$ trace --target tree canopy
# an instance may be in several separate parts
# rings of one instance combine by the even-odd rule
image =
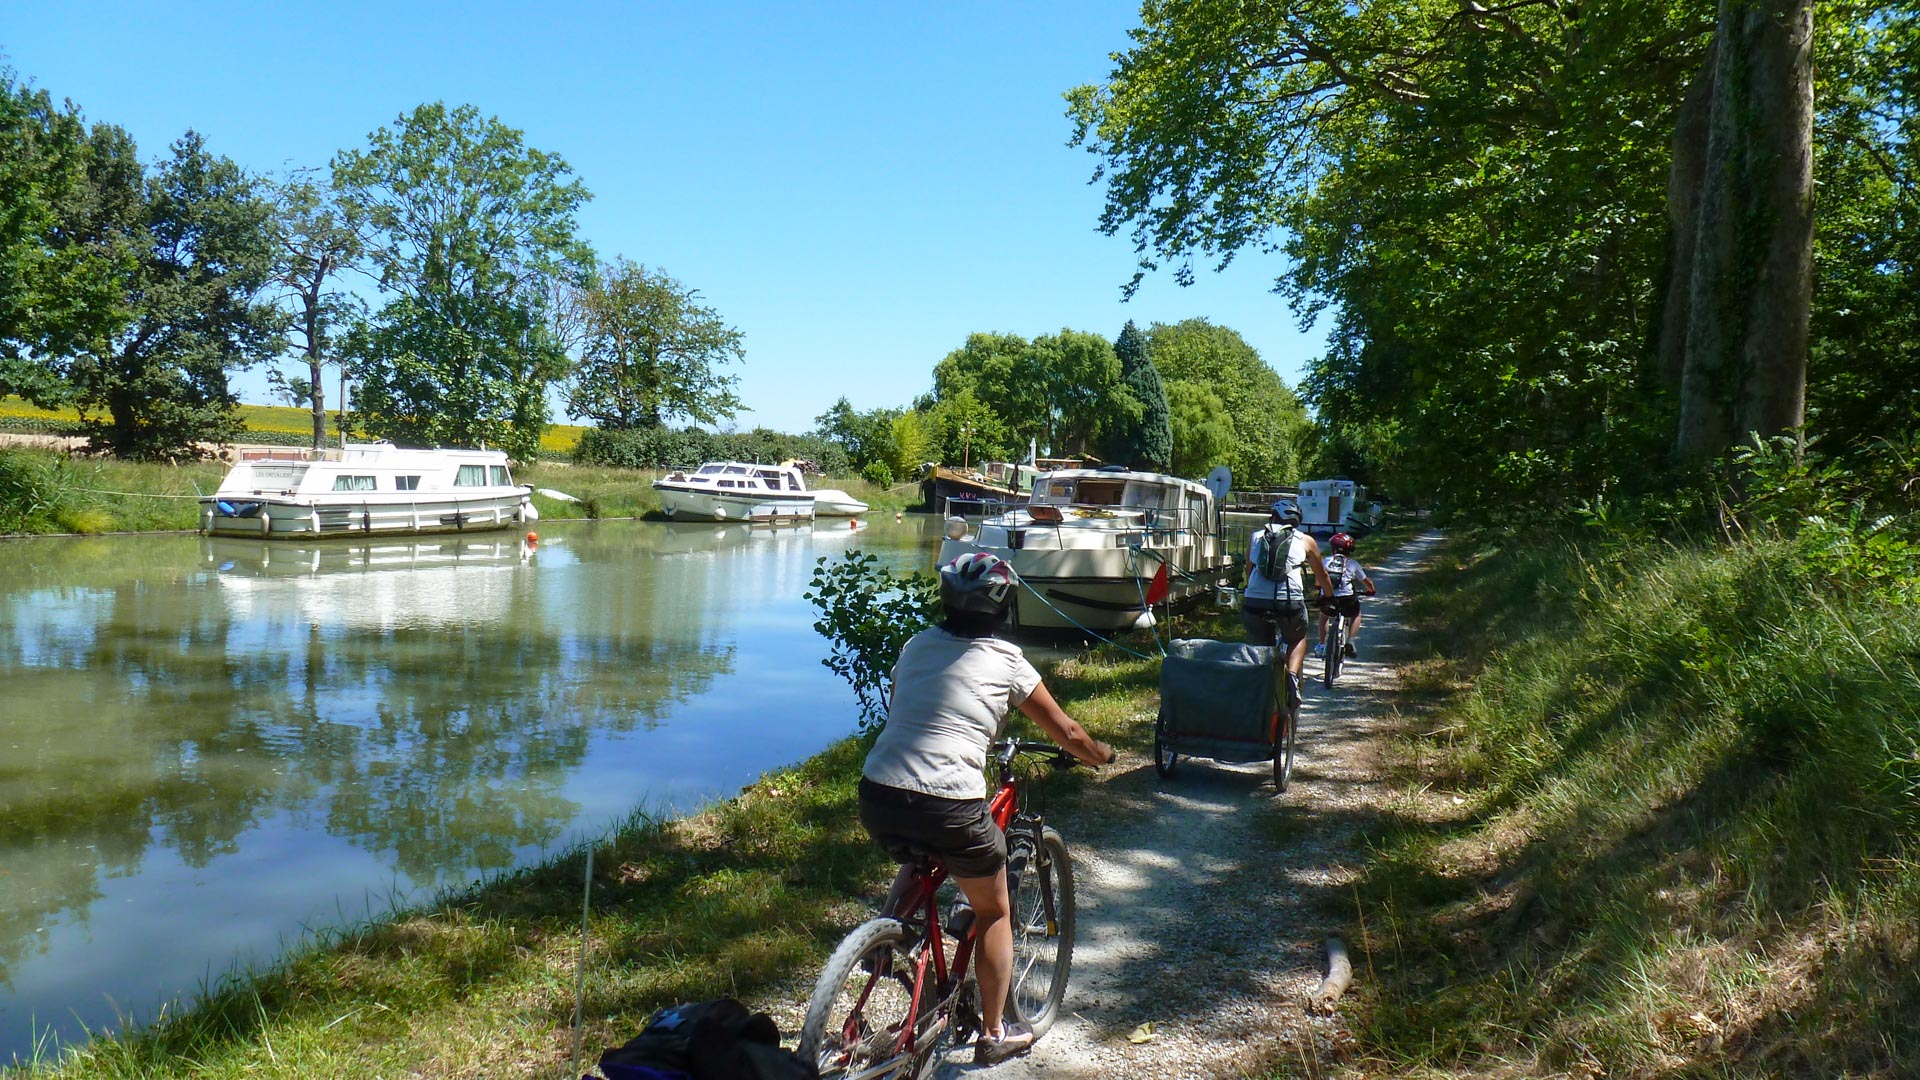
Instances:
[[[1812,427],[1843,410],[1864,420],[1912,380],[1911,335],[1861,335],[1863,300],[1898,322],[1912,309],[1889,300],[1912,283],[1912,67],[1895,59],[1914,38],[1912,4],[1828,4],[1809,54],[1800,3],[1721,4],[1732,25],[1699,5],[1430,4],[1403,0],[1357,6],[1322,0],[1279,6],[1188,0],[1145,5],[1135,39],[1105,82],[1068,93],[1076,140],[1095,155],[1107,197],[1100,228],[1133,236],[1145,274],[1169,266],[1180,281],[1249,247],[1282,249],[1291,259],[1277,285],[1301,318],[1330,320],[1330,344],[1304,384],[1335,457],[1407,494],[1433,492],[1464,505],[1568,505],[1622,485],[1662,483],[1668,468],[1684,468],[1682,379],[1689,364],[1712,398],[1722,452],[1743,424],[1767,431],[1790,427],[1797,368],[1781,332],[1686,343],[1705,311],[1736,302],[1716,289],[1761,261],[1726,247],[1702,264],[1689,247],[1732,216],[1763,228],[1739,242],[1795,246],[1793,215],[1813,189],[1782,170],[1796,161],[1795,80],[1817,71],[1811,180],[1835,214],[1814,220],[1811,255],[1823,282],[1813,297],[1805,379]],[[1750,314],[1807,304],[1788,262],[1742,303]],[[1751,191],[1779,179],[1774,202],[1703,210],[1715,191]],[[1717,153],[1722,167],[1749,169],[1732,187],[1704,168]],[[1750,126],[1713,135],[1715,106]],[[1744,416],[1741,400],[1783,402]],[[1849,427],[1833,433],[1850,441],[1875,434]]]
[[[358,382],[357,417],[375,434],[426,446],[497,445],[520,459],[532,458],[547,420],[546,388],[571,367],[555,319],[560,283],[581,280],[592,257],[576,233],[576,211],[590,196],[561,157],[525,145],[521,132],[468,106],[426,103],[370,135],[368,149],[342,152],[334,162],[335,179],[350,219],[367,239],[367,255],[380,283],[384,302],[349,335],[347,346]]]
[[[607,428],[660,427],[675,417],[711,424],[733,417],[738,412],[737,378],[717,370],[744,357],[741,332],[727,325],[718,312],[699,302],[699,293],[661,272],[621,259],[604,265],[575,292],[583,342],[567,398],[569,413]]]

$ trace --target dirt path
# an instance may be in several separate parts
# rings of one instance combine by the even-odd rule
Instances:
[[[1358,660],[1344,669],[1334,692],[1310,682],[1302,715],[1301,750],[1290,791],[1275,799],[1269,764],[1231,765],[1182,761],[1173,777],[1162,782],[1149,761],[1124,759],[1080,810],[1060,825],[1076,860],[1079,923],[1066,1015],[1029,1056],[994,1068],[993,1080],[1045,1077],[1054,1080],[1242,1076],[1280,1057],[1325,1059],[1347,1036],[1337,1017],[1309,1017],[1302,1002],[1325,974],[1324,936],[1349,920],[1354,899],[1347,887],[1360,858],[1355,837],[1397,797],[1381,775],[1377,751],[1396,698],[1396,664],[1413,657],[1398,612],[1402,580],[1431,552],[1438,535],[1427,533],[1372,569],[1382,595],[1367,605]],[[936,1075],[947,1079],[977,1072],[969,1048],[951,1052]],[[1131,1044],[1128,1034],[1149,1020],[1156,1026],[1151,1041]],[[1320,662],[1309,657],[1306,674],[1317,677]]]

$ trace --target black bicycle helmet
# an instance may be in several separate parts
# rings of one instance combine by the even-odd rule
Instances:
[[[1005,613],[1013,597],[1015,579],[1011,568],[1004,560],[985,552],[972,552],[958,556],[939,568],[942,603],[948,614],[970,613],[997,617]]]
[[[1302,520],[1302,514],[1298,502],[1291,498],[1282,498],[1271,504],[1271,514],[1276,521],[1288,525],[1298,525]]]

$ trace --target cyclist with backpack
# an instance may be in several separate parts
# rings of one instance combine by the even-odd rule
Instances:
[[[1250,644],[1275,645],[1275,629],[1286,652],[1287,668],[1297,683],[1305,656],[1308,632],[1304,570],[1310,566],[1321,596],[1330,595],[1334,591],[1316,539],[1298,527],[1303,516],[1296,500],[1287,497],[1271,504],[1269,522],[1254,534],[1249,554],[1249,577],[1243,594],[1242,619]]]
[[[1011,567],[992,554],[973,551],[939,568],[944,622],[915,635],[904,648],[893,671],[888,717],[864,765],[859,788],[859,817],[872,838],[902,865],[882,914],[892,915],[911,880],[916,848],[939,857],[971,906],[980,950],[977,965],[983,1032],[974,1050],[977,1064],[993,1064],[1029,1049],[1036,1036],[1021,1023],[1002,1023],[1013,961],[1005,834],[989,816],[984,772],[989,749],[1011,710],[1018,709],[1072,756],[1089,765],[1107,764],[1116,758],[1112,746],[1093,738],[1062,710],[1018,646],[994,635],[1004,626],[1016,583]]]
[[[1332,582],[1331,607],[1348,621],[1342,651],[1346,658],[1356,658],[1355,642],[1361,621],[1360,595],[1376,596],[1376,587],[1358,560],[1353,557],[1356,545],[1353,537],[1345,533],[1336,533],[1328,539],[1332,554],[1325,562],[1327,573]],[[1328,607],[1323,606],[1319,613],[1319,625],[1315,649],[1316,655],[1324,654],[1330,620]]]

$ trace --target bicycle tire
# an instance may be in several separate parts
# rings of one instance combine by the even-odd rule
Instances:
[[[895,1055],[891,1052],[905,1024],[911,1019],[914,971],[906,957],[915,939],[900,920],[882,917],[861,924],[843,939],[826,964],[811,994],[796,1051],[803,1060],[814,1062],[823,1079],[874,1070],[898,1056],[890,1076],[917,1077],[932,1058],[938,1040],[928,1039],[909,1054]],[[864,1001],[858,1000],[870,979],[875,983]],[[934,1003],[923,1002],[923,1019]],[[854,1036],[850,1047],[846,1036],[850,1027]],[[860,1004],[857,1016],[851,1005]]]
[[[1299,706],[1293,701],[1294,695],[1289,695],[1289,699],[1282,702],[1280,717],[1280,729],[1276,731],[1274,750],[1273,776],[1276,793],[1284,793],[1288,788],[1294,765]]]
[[[1331,690],[1342,666],[1343,633],[1344,617],[1336,611],[1329,618],[1323,663],[1324,685]]]
[[[1177,767],[1179,755],[1166,744],[1166,721],[1163,711],[1156,715],[1153,752],[1156,771],[1161,778],[1171,777]]]
[[[1010,902],[1014,947],[1013,969],[1008,991],[1007,1013],[1029,1025],[1037,1038],[1045,1034],[1058,1018],[1070,975],[1075,925],[1074,886],[1071,858],[1061,837],[1054,829],[1044,828],[1037,840],[1030,834],[1017,840],[1009,860],[1009,876],[1018,875],[1018,884]]]

